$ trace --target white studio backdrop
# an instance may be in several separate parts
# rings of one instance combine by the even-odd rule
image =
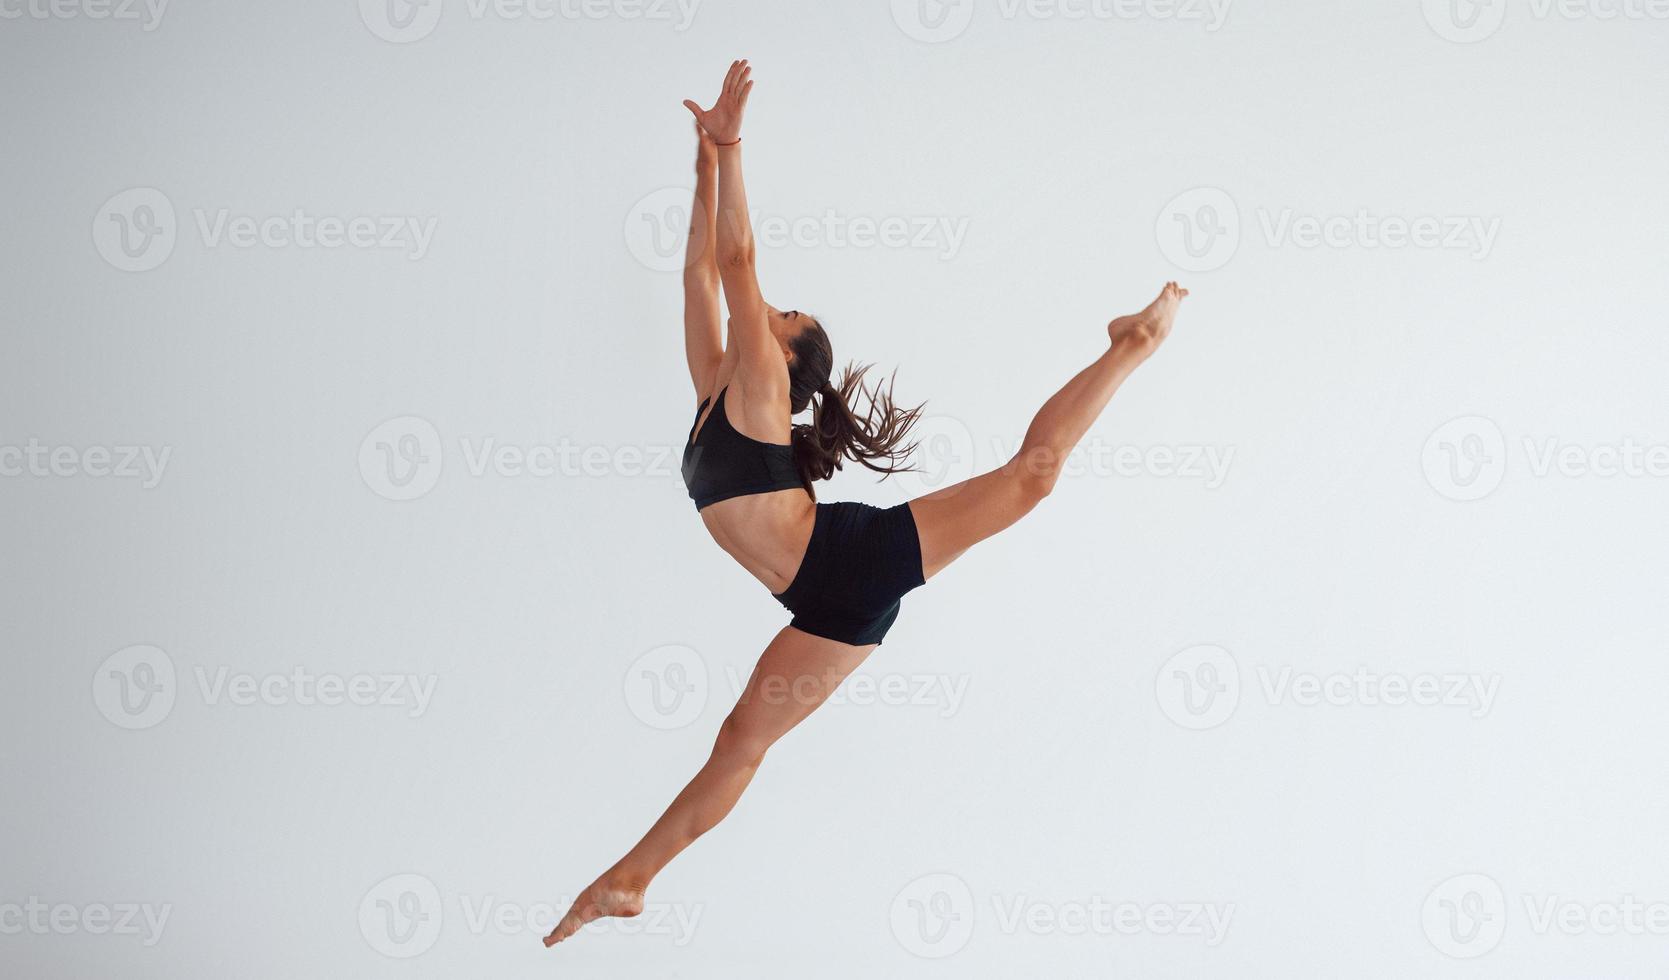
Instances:
[[[393,0],[287,3],[2,0],[4,345],[0,347],[0,601],[6,680],[0,687],[0,974],[14,978],[433,977],[1659,977],[1669,949],[1664,743],[1669,209],[1669,10],[1651,0],[859,2]],[[658,879],[642,920],[597,926],[552,952],[537,943],[568,899],[630,845],[701,762],[740,682],[786,614],[705,537],[676,473],[694,405],[682,362],[677,240],[694,158],[685,98],[709,100],[735,57],[755,63],[746,160],[767,298],[821,316],[838,356],[895,368],[900,399],[929,401],[920,473],[884,483],[844,473],[821,496],[891,504],[1003,461],[1044,399],[1099,351],[1105,324],[1177,278],[1193,290],[1170,342],[1119,394],[1045,507],[911,596],[890,639],[838,698],[775,748],[735,814]]]

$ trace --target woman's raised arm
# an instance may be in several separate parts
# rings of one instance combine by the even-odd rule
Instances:
[[[710,139],[697,124],[696,183],[690,218],[690,228],[683,279],[685,300],[684,329],[688,367],[698,399],[709,392],[723,357],[722,312],[720,301],[720,278],[715,256],[716,191],[718,178],[717,150]]]
[[[766,358],[782,358],[767,326],[765,305],[757,282],[754,242],[741,166],[740,130],[747,100],[752,88],[751,69],[745,60],[732,63],[720,95],[711,109],[703,110],[694,101],[684,101],[717,148],[719,178],[718,183],[715,254],[725,299],[731,314],[730,341],[744,361]]]

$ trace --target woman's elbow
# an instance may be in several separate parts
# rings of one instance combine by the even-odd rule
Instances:
[[[717,259],[721,268],[727,271],[739,271],[753,267],[755,259],[755,250],[752,242],[723,249]]]

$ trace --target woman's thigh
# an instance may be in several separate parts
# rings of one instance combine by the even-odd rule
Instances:
[[[1048,482],[1026,478],[1023,470],[1011,464],[909,502],[920,542],[924,579],[930,579],[971,547],[1009,527],[1032,510],[1048,492]]]
[[[781,630],[762,653],[728,722],[750,740],[769,745],[796,726],[826,701],[842,682],[867,658],[877,645],[854,646],[810,634],[789,626]]]

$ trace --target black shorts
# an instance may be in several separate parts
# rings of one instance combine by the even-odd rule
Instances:
[[[920,546],[916,525],[908,504],[882,509],[857,502],[818,503],[813,532],[797,575],[785,591],[774,597],[795,615],[790,625],[807,633],[853,645],[879,644],[899,614],[902,595],[924,584]]]

